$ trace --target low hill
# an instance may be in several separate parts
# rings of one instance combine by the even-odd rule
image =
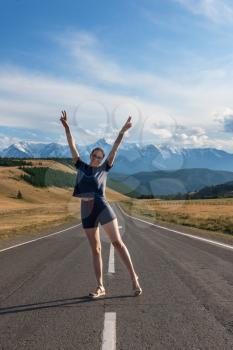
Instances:
[[[149,196],[153,197],[180,193],[195,192],[206,186],[212,186],[229,181],[233,181],[233,172],[212,170],[204,168],[196,168],[192,169],[183,169],[172,171],[164,171],[140,172],[133,175],[117,174],[112,171],[109,176],[111,181],[110,186],[114,189],[131,197]]]
[[[44,228],[60,225],[61,223],[75,221],[76,223],[80,221],[80,199],[72,196],[73,187],[67,187],[65,188],[53,186],[45,187],[36,187],[25,181],[20,177],[26,173],[17,166],[0,166],[0,181],[1,185],[0,198],[0,212],[1,218],[0,235],[0,239],[8,238],[10,236],[28,232],[29,233],[43,231]],[[33,167],[46,167],[66,173],[73,174],[75,180],[76,170],[71,164],[66,165],[52,160],[30,160]],[[125,200],[126,197],[107,187],[106,190],[106,196],[109,202]],[[22,195],[22,199],[17,199],[18,190]]]
[[[233,181],[232,181],[221,184],[219,184],[215,186],[208,186],[204,187],[200,190],[191,194],[190,192],[190,198],[196,198],[200,199],[209,198],[221,198],[226,197],[228,198],[233,197]]]

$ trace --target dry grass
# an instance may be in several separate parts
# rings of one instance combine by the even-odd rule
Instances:
[[[124,201],[123,207],[130,213],[146,217],[151,217],[152,219],[172,223],[190,226],[202,229],[224,233],[233,234],[233,198],[227,199],[217,199],[195,200],[182,200],[170,201],[147,199],[138,200],[132,199]]]
[[[20,175],[23,171],[14,167],[0,167],[0,181],[1,185],[0,198],[0,212],[1,218],[0,235],[0,239],[7,239],[19,235],[24,235],[41,232],[45,229],[57,226],[63,223],[74,222],[80,222],[80,199],[72,196],[73,188],[59,188],[54,186],[47,188],[37,188],[26,182],[21,179]],[[138,215],[149,219],[171,223],[184,225],[221,233],[228,233],[233,234],[233,199],[184,200],[170,201],[151,199],[143,199],[139,200],[129,198],[108,188],[106,190],[106,196],[109,202],[116,201],[122,202],[123,208],[133,215]],[[34,166],[47,166],[54,169],[70,172],[75,174],[76,170],[52,160],[32,160]],[[16,195],[19,189],[22,194],[24,199],[16,199]]]
[[[0,181],[1,185],[0,200],[0,212],[1,218],[0,235],[0,239],[6,239],[20,235],[24,235],[41,232],[45,229],[57,226],[61,224],[75,221],[80,223],[80,199],[72,196],[73,188],[61,188],[52,186],[47,188],[37,188],[26,182],[20,178],[20,174],[24,174],[22,170],[15,167],[0,167]],[[73,173],[75,174],[76,170],[52,160],[32,160],[34,166],[47,166],[51,168]],[[126,197],[110,189],[106,189],[106,196],[109,201],[120,201]],[[19,189],[23,195],[23,199],[15,199]]]

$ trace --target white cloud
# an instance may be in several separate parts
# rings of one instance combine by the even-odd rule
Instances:
[[[162,139],[166,140],[171,138],[172,136],[171,132],[169,130],[165,129],[151,129],[151,133],[152,133],[156,136],[160,137]]]
[[[168,94],[178,95],[188,93],[187,91],[179,81],[174,82],[172,79],[167,79],[160,76],[153,72],[144,71],[140,72],[132,68],[132,66],[124,66],[119,63],[111,56],[103,53],[101,43],[96,36],[85,32],[75,32],[69,31],[62,34],[51,35],[51,39],[60,45],[61,45],[62,50],[66,49],[66,52],[69,52],[69,63],[72,67],[72,71],[77,71],[86,77],[92,78],[91,82],[100,82],[104,83],[108,82],[117,86],[121,89],[127,87],[134,91],[141,91],[146,88],[150,92],[154,94],[155,91],[161,95]]]
[[[20,141],[20,139],[16,137],[11,136],[13,137],[4,136],[6,135],[0,133],[0,150],[1,150],[8,147],[9,146],[14,143],[18,143],[16,142]]]
[[[122,75],[121,70],[117,63],[115,63],[113,58],[108,56],[100,51],[100,43],[96,37],[87,32],[83,31],[78,32],[69,30],[69,31],[62,34],[51,36],[51,39],[61,46],[69,51],[69,53],[72,57],[72,69],[80,71],[84,71],[86,76],[91,76],[95,78],[104,82],[113,83],[118,83],[123,85],[127,84],[126,77]]]
[[[230,5],[230,1],[222,0],[174,0],[184,6],[186,8],[194,14],[199,15],[203,15],[210,19],[211,20],[217,23],[220,23],[233,22],[233,7],[231,3]]]
[[[233,114],[228,116],[227,116],[224,121],[224,130],[227,132],[233,133]]]
[[[0,91],[8,97],[0,99],[0,110],[1,124],[8,126],[21,126],[39,128],[44,131],[59,132],[63,134],[64,131],[60,119],[61,110],[67,110],[69,123],[72,127],[73,132],[76,137],[77,143],[88,143],[104,136],[108,137],[112,139],[123,125],[130,113],[133,117],[134,129],[129,133],[136,136],[140,131],[140,126],[143,121],[143,113],[149,111],[154,113],[162,118],[166,118],[167,113],[166,109],[155,104],[145,103],[140,98],[133,98],[122,95],[72,82],[42,75],[37,75],[15,67],[9,67],[5,70],[2,66],[0,77]]]
[[[147,104],[151,104],[155,105],[155,100],[158,107],[162,108],[173,114],[177,118],[181,118],[185,121],[188,115],[190,119],[194,118],[201,123],[208,123],[213,110],[220,105],[232,103],[232,90],[233,86],[232,81],[232,54],[225,57],[222,56],[220,62],[218,59],[215,64],[208,62],[207,67],[204,59],[199,61],[198,70],[194,72],[191,71],[192,62],[185,68],[182,66],[183,71],[178,71],[176,75],[172,75],[168,78],[162,77],[154,72],[144,71],[139,72],[131,67],[124,66],[114,60],[114,58],[102,53],[102,47],[97,37],[89,33],[83,32],[66,32],[60,36],[56,35],[51,36],[51,39],[56,41],[64,49],[70,53],[70,65],[82,71],[82,74],[89,77],[92,84],[107,83],[114,84],[115,91],[119,91],[122,96],[122,89],[128,88],[128,94],[131,95],[131,101],[139,99]],[[103,91],[109,91],[109,86],[103,86]],[[145,96],[139,98],[136,96]]]
[[[215,116],[215,121],[219,123],[221,126],[223,131],[227,133],[233,133],[233,109],[231,108],[224,108],[222,111],[215,113],[214,118]]]
[[[176,129],[172,136],[172,144],[179,145],[181,145],[185,147],[204,147],[209,145],[209,138],[207,134],[206,135],[207,131],[200,127],[191,127],[193,126],[188,127],[181,125],[177,125]]]
[[[78,80],[69,78],[63,79],[8,65],[0,66],[0,91],[4,97],[0,98],[0,110],[1,124],[11,126],[16,125],[28,127],[35,127],[63,134],[62,126],[59,120],[61,110],[67,109],[71,126],[77,143],[88,143],[106,135],[112,140],[129,114],[133,115],[133,128],[129,131],[130,140],[148,142],[146,141],[159,139],[163,142],[173,139],[183,145],[206,145],[211,143],[205,130],[214,120],[214,113],[220,106],[231,105],[233,84],[230,74],[230,67],[226,68],[222,66],[218,69],[200,70],[195,76],[193,73],[164,78],[150,72],[139,72],[131,68],[122,65],[106,54],[102,52],[100,43],[97,37],[88,33],[79,32],[69,35],[53,36],[53,40],[60,44],[63,52],[65,47],[67,62],[72,68],[74,73],[81,74]],[[100,82],[114,84],[114,91],[105,85],[99,87]],[[187,126],[176,135],[178,123]],[[85,77],[91,77],[91,84],[86,82]],[[194,119],[197,125],[196,130],[192,129]],[[128,89],[128,94],[122,92],[122,87]],[[188,133],[186,129],[192,130],[193,136]],[[162,125],[162,121],[167,121],[167,124]]]
[[[221,150],[229,152],[229,153],[233,153],[233,137],[229,138],[217,138],[217,137],[214,139],[209,139],[208,143],[208,147],[212,147],[217,149],[221,149]]]

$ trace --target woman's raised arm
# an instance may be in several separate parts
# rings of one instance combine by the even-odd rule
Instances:
[[[68,124],[66,111],[62,111],[62,115],[60,119],[65,129],[66,134],[68,143],[69,145],[72,156],[74,163],[76,163],[77,159],[80,158],[80,155],[76,147],[74,139],[72,136],[70,129]]]
[[[112,165],[116,155],[116,153],[120,145],[123,138],[125,132],[131,127],[132,127],[131,116],[129,116],[128,120],[126,122],[119,133],[108,156],[106,160],[111,167]]]

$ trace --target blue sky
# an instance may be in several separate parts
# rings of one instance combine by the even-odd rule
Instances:
[[[233,59],[233,2],[225,0],[190,0],[98,1],[66,1],[11,0],[0,2],[0,40],[0,149],[18,141],[53,142],[66,143],[65,133],[59,120],[61,111],[65,109],[68,113],[69,123],[77,144],[89,144],[102,137],[112,143],[129,115],[132,115],[133,126],[126,135],[127,142],[152,143],[156,145],[167,144],[178,147],[213,147],[225,150],[233,153],[233,81],[232,77]]]

